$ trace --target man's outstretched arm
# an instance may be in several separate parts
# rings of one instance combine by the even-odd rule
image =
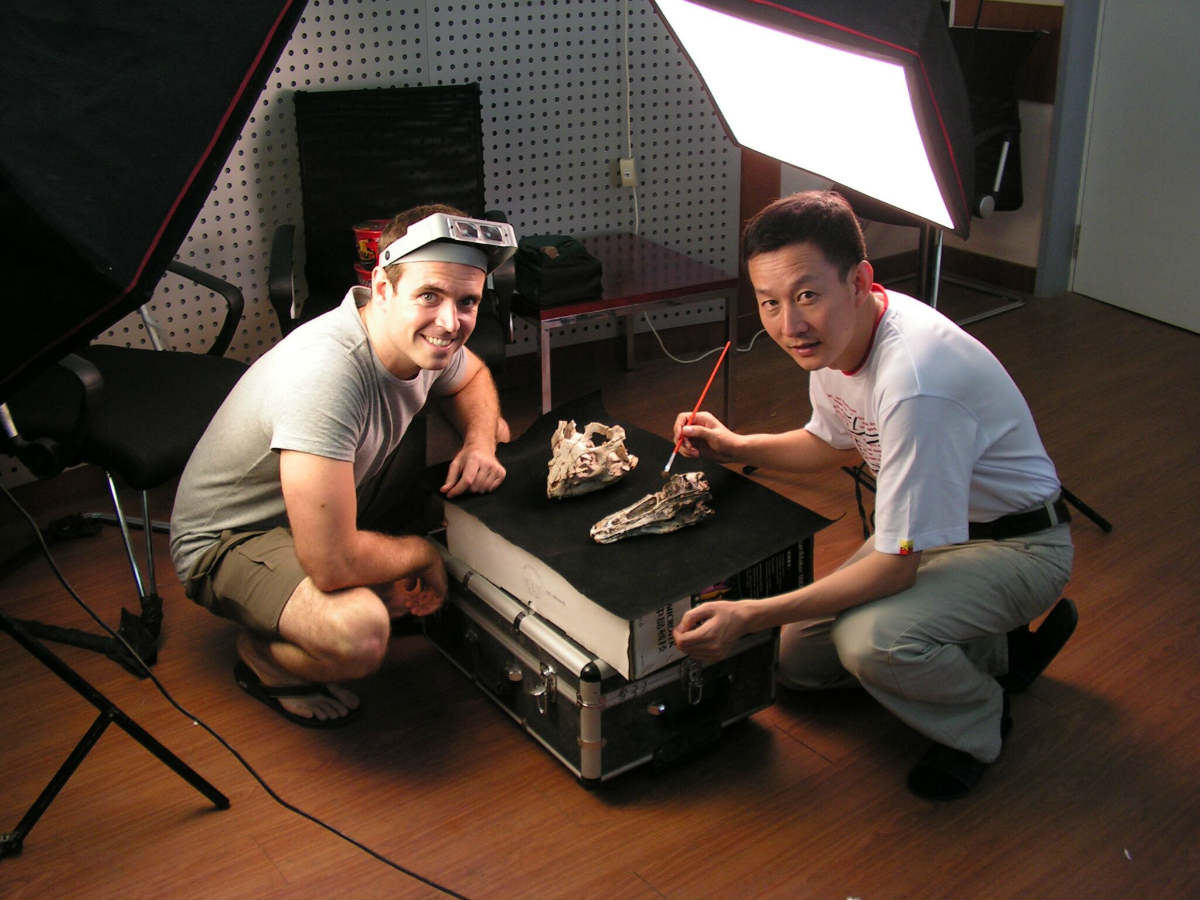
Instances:
[[[447,585],[444,567],[439,553],[429,541],[416,536],[393,536],[357,529],[357,503],[352,464],[302,452],[285,450],[280,453],[280,474],[285,504],[300,564],[318,590],[328,593],[347,588],[388,584],[404,579],[420,578],[423,588],[444,597]]]
[[[466,351],[466,375],[458,390],[444,398],[443,407],[451,423],[463,438],[463,445],[451,461],[446,481],[440,490],[449,498],[469,491],[483,493],[493,491],[503,482],[506,472],[495,453],[498,439],[507,436],[507,425],[501,420],[498,394],[495,384],[487,368],[475,354]]]

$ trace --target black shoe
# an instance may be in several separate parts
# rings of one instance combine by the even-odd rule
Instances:
[[[934,742],[909,773],[907,777],[907,786],[916,795],[932,801],[948,801],[965,796],[978,784],[989,764],[980,761],[966,752]],[[1012,729],[1012,721],[1008,694],[1004,693],[1000,726],[1002,743]]]
[[[1077,608],[1069,598],[1063,597],[1050,612],[1036,632],[1031,631],[1027,625],[1008,633],[1009,672],[996,678],[1005,690],[1011,693],[1019,693],[1027,689],[1044,670],[1062,648],[1075,630],[1078,620]]]

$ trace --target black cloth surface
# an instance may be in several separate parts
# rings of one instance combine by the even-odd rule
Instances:
[[[829,520],[755,482],[716,463],[676,457],[671,473],[704,470],[711,487],[715,517],[667,534],[638,535],[609,544],[597,544],[589,534],[592,524],[664,486],[661,471],[672,450],[671,441],[609,417],[597,393],[562,405],[541,416],[516,442],[499,446],[497,455],[509,474],[496,493],[463,496],[451,501],[473,514],[495,532],[544,561],[583,594],[618,615],[632,618],[704,589],[804,539],[829,524]],[[590,493],[561,500],[547,499],[546,486],[551,438],[560,420],[574,420],[581,431],[590,421],[625,427],[627,449],[639,458],[638,466],[617,483]]]

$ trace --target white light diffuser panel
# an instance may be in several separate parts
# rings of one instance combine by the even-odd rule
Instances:
[[[937,184],[920,135],[904,69],[901,65],[837,48],[794,34],[783,32],[684,0],[658,0],[658,7],[699,72],[738,144],[811,172],[951,229],[954,225]]]

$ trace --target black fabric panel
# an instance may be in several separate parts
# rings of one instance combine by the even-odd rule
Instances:
[[[0,348],[0,398],[35,365],[46,365],[70,347],[93,338],[148,298],[193,223],[304,6],[302,0],[242,0],[238,2],[124,0],[120,3],[45,4],[30,0],[8,0],[0,6],[0,169],[4,208],[27,206],[29,213],[17,219],[38,222],[24,243],[5,244],[0,266],[6,273],[23,269],[13,280],[19,286],[41,279],[32,326],[7,329]],[[73,272],[89,268],[78,280],[59,277],[63,256]],[[6,297],[11,304],[31,309],[30,296]],[[41,252],[28,253],[32,239],[39,241]]]
[[[830,521],[743,476],[714,463],[677,458],[671,470],[675,473],[704,470],[711,485],[715,517],[666,535],[643,535],[608,544],[595,543],[588,532],[595,522],[663,487],[661,472],[672,450],[672,442],[609,417],[597,393],[562,405],[539,418],[516,442],[501,446],[497,454],[509,473],[501,488],[492,494],[463,496],[454,501],[511,542],[538,556],[585,595],[618,615],[632,618],[699,591],[809,536]],[[561,419],[573,419],[581,429],[591,421],[624,425],[628,450],[639,457],[639,465],[620,482],[592,493],[563,500],[549,500],[545,493],[551,437]],[[637,573],[638,592],[629,593],[630,573]]]
[[[952,28],[950,33],[966,79],[975,133],[982,137],[976,144],[976,197],[990,192],[1002,154],[1003,141],[1007,137],[1012,140],[999,190],[995,196],[997,211],[1017,210],[1023,203],[1023,183],[1020,142],[1019,87],[1021,74],[1035,46],[1046,34],[1033,30]]]
[[[354,265],[357,258],[353,227],[368,219],[389,218],[415,205],[444,202],[474,216],[483,216],[485,202],[480,91],[478,83],[421,87],[385,88],[321,92],[296,92],[295,107],[301,172],[306,254],[305,269],[309,290],[302,317],[307,320],[334,307],[356,281]]]

